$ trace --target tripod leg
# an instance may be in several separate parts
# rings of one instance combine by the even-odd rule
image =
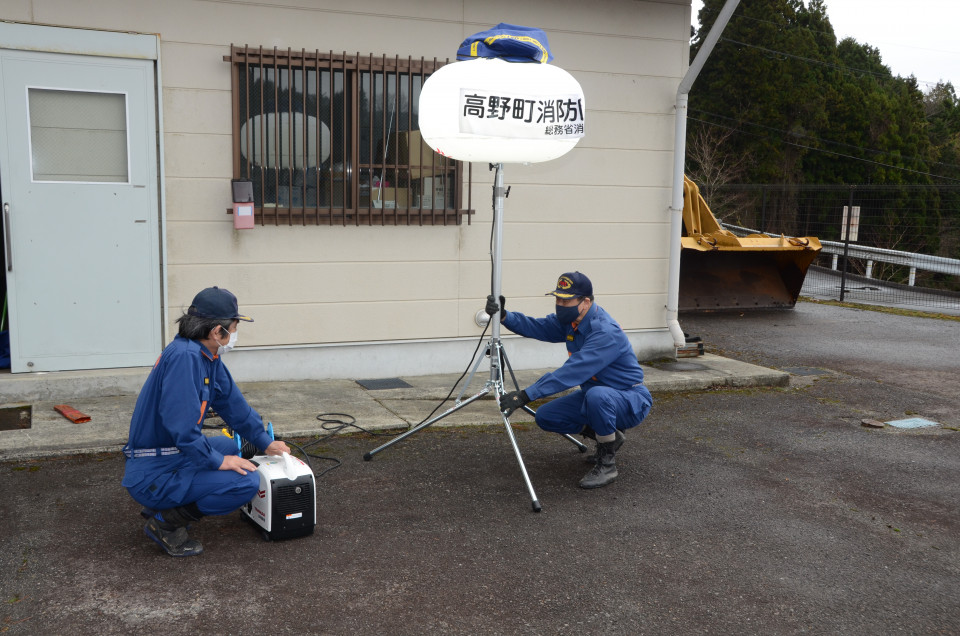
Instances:
[[[568,440],[575,445],[578,449],[580,453],[585,453],[589,448],[570,434],[562,434],[562,438],[563,437]],[[522,409],[530,414],[535,416],[536,411],[527,405],[523,405]]]
[[[540,512],[542,508],[538,500],[532,484],[525,467],[512,427],[507,416],[501,413],[505,426],[506,430],[521,470],[522,475],[527,487],[532,503],[532,510],[535,512]]]
[[[502,358],[502,366],[506,367],[510,375],[516,390],[520,390],[520,387],[513,370],[508,358],[505,349],[501,343],[500,350],[500,354]]]
[[[501,344],[500,351],[504,366],[506,367],[517,390],[521,389],[510,364],[505,350]],[[569,434],[564,434],[563,436],[577,447],[580,453],[584,453],[589,449],[584,444]],[[525,404],[522,409],[531,415],[535,415],[535,410]]]
[[[459,410],[490,392],[491,387],[486,386],[477,394],[459,403],[445,411],[439,415],[427,421],[421,423],[380,446],[364,454],[364,461],[370,461],[375,454],[427,427],[449,415]]]
[[[576,445],[580,453],[585,453],[588,449],[588,447],[578,440],[569,434],[563,434],[563,437],[571,442]]]
[[[457,395],[456,402],[459,403],[470,384],[483,359],[490,353],[481,353],[478,351],[471,371],[461,389],[459,394]],[[492,339],[487,343],[487,347],[486,351],[489,352],[493,345]]]

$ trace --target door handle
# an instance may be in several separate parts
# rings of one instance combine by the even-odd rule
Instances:
[[[7,272],[12,271],[13,265],[12,247],[10,229],[10,207],[9,203],[5,202],[3,207],[4,225],[4,234],[7,259]]]

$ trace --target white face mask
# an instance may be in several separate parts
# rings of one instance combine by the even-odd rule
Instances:
[[[233,349],[236,344],[238,337],[237,331],[229,333],[229,340],[227,344],[218,346],[218,357],[228,352]]]

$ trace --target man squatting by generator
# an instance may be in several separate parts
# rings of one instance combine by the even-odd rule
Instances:
[[[555,290],[546,294],[556,296],[556,312],[543,318],[535,319],[518,312],[504,310],[505,298],[501,296],[499,305],[491,294],[487,299],[486,312],[493,317],[499,310],[502,324],[518,335],[548,342],[565,342],[569,357],[560,368],[543,376],[526,389],[507,393],[500,398],[500,407],[508,415],[528,403],[579,385],[580,389],[537,407],[535,421],[543,430],[564,434],[579,434],[597,441],[595,454],[588,459],[594,466],[578,484],[583,488],[598,488],[613,482],[618,477],[615,456],[625,439],[623,431],[641,423],[652,407],[652,396],[643,383],[644,375],[629,341],[619,324],[594,301],[592,283],[583,273],[573,272],[560,275]]]
[[[188,525],[208,515],[225,515],[237,510],[253,498],[260,486],[256,465],[240,456],[236,441],[228,436],[205,437],[201,429],[208,409],[213,409],[232,429],[267,455],[280,455],[291,452],[285,442],[272,440],[265,430],[261,416],[249,406],[220,358],[236,344],[238,322],[253,320],[239,313],[236,296],[224,289],[212,287],[198,292],[187,312],[178,319],[179,333],[161,354],[138,396],[131,422],[128,442],[123,450],[127,458],[122,484],[136,501],[144,507],[141,513],[147,520],[143,531],[171,556],[193,556],[203,552],[202,544],[188,537]]]

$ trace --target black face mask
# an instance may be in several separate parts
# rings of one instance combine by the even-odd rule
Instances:
[[[569,307],[558,305],[556,305],[556,315],[561,324],[566,325],[571,324],[578,319],[580,311],[579,308],[580,302],[575,306]]]

